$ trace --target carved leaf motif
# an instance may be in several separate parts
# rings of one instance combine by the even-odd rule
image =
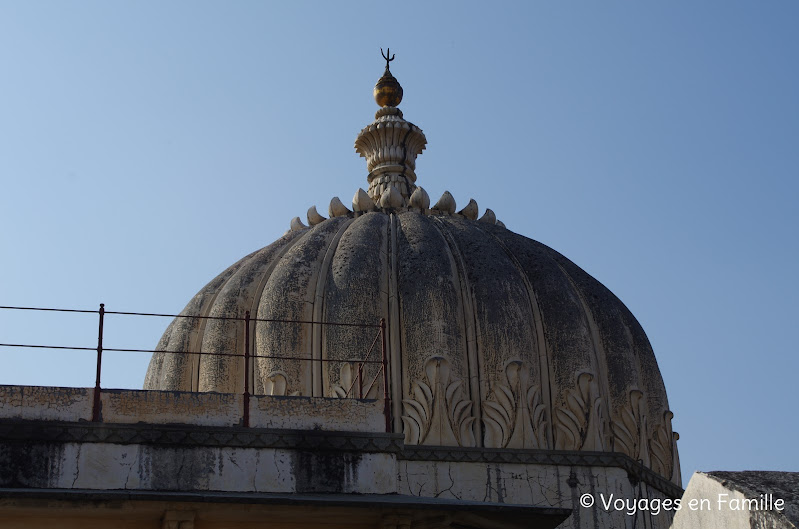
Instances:
[[[673,412],[665,411],[663,422],[657,426],[650,444],[650,460],[652,469],[668,479],[672,478],[673,470],[673,450],[674,436],[671,423],[673,416]]]
[[[640,443],[642,424],[641,409],[641,402],[644,394],[638,390],[632,390],[630,393],[630,403],[621,412],[621,420],[615,420],[611,423],[614,436],[614,450],[622,452],[635,460],[639,459],[640,451]]]
[[[531,448],[549,448],[546,433],[547,427],[546,408],[542,401],[540,389],[536,384],[528,389],[527,400],[528,408],[532,416],[531,417],[533,428],[534,438],[538,442]]]
[[[594,403],[591,398],[591,382],[594,377],[590,372],[582,372],[577,374],[576,386],[567,393],[566,400],[566,406],[557,408],[554,413],[557,419],[555,442],[557,450],[579,450],[583,448],[588,434],[589,421]]]
[[[605,451],[611,444],[606,427],[606,416],[604,402],[602,398],[597,398],[594,404],[593,427],[594,440],[593,444],[589,449],[600,451]]]
[[[472,401],[465,398],[461,380],[450,380],[451,372],[449,363],[444,357],[434,356],[426,360],[424,368],[426,381],[413,380],[411,391],[414,399],[403,399],[405,414],[402,418],[405,432],[405,443],[410,444],[427,444],[449,446],[475,446],[473,424],[475,419],[472,415]]]
[[[268,374],[264,386],[264,391],[266,395],[277,396],[298,396],[300,391],[296,391],[290,394],[287,393],[288,386],[287,377],[285,373],[281,371],[274,371]]]
[[[349,362],[342,365],[340,369],[340,383],[332,385],[332,393],[334,397],[343,398],[359,398],[359,391],[357,379],[358,377],[357,363]],[[365,370],[362,376],[361,384],[363,391],[363,398],[370,399],[377,398],[378,386],[377,378],[370,380],[365,375]],[[349,390],[349,395],[346,394]]]
[[[484,443],[487,447],[506,448],[547,448],[545,408],[542,403],[538,386],[531,385],[529,381],[529,372],[521,360],[510,360],[505,367],[505,377],[508,385],[498,383],[494,385],[492,394],[483,403],[485,431]]]

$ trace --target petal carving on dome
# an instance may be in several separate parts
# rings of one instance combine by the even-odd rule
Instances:
[[[430,200],[429,196],[425,190],[421,187],[417,187],[412,194],[409,201],[411,206],[423,210],[429,209],[430,205]]]
[[[653,437],[650,443],[650,457],[652,470],[670,479],[673,473],[673,453],[674,435],[672,431],[672,423],[673,413],[670,411],[665,411],[663,422],[656,427]]]
[[[463,216],[471,220],[476,220],[479,212],[477,203],[474,199],[470,199],[470,200],[466,207],[463,208],[458,214]]]
[[[575,387],[570,390],[566,397],[566,406],[554,409],[557,422],[555,432],[555,449],[562,450],[581,450],[585,446],[589,431],[589,424],[595,404],[592,394],[591,382],[594,378],[593,374],[585,371],[578,373]]]
[[[307,215],[307,219],[310,226],[313,226],[322,222],[327,219],[319,214],[315,206],[313,206],[308,209]]]
[[[445,191],[435,205],[431,209],[437,210],[443,212],[450,214],[453,214],[456,208],[456,203],[454,197],[447,191]]]
[[[401,208],[404,204],[404,200],[402,194],[398,191],[394,185],[390,185],[382,194],[379,199],[380,207],[385,208]]]
[[[505,374],[507,384],[495,384],[492,394],[483,403],[483,421],[486,427],[485,446],[493,448],[510,448],[543,449],[548,448],[546,432],[547,424],[545,408],[542,402],[540,388],[529,381],[529,370],[523,361],[515,359],[506,363]]]
[[[502,221],[496,220],[495,224],[500,227],[505,228],[507,229],[505,224]]]
[[[374,399],[378,397],[378,377],[374,377],[370,382],[362,371],[359,378],[358,373],[357,362],[347,362],[341,366],[339,384],[332,384],[332,396],[340,398],[360,398],[359,395],[363,395],[364,399]]]
[[[287,378],[284,372],[275,371],[271,373],[266,377],[265,392],[267,395],[278,396],[285,396],[287,391]]]
[[[290,231],[298,231],[309,228],[307,227],[309,226],[304,225],[300,217],[295,217],[291,220],[290,225]]]
[[[329,207],[329,213],[330,217],[341,217],[348,216],[351,212],[341,201],[338,197],[334,197],[331,201]]]
[[[359,188],[355,194],[352,201],[353,209],[356,212],[367,212],[376,210],[376,205],[370,196],[363,189]]]
[[[449,361],[441,356],[431,356],[425,363],[425,372],[426,382],[416,379],[412,384],[413,399],[403,399],[405,414],[402,418],[405,431],[405,443],[410,444],[425,444],[441,446],[462,446],[471,447],[475,446],[473,426],[475,419],[472,415],[473,402],[465,397],[462,386],[462,380],[452,379]]]
[[[496,216],[492,209],[487,208],[484,213],[485,214],[481,217],[480,217],[479,221],[484,222],[491,224],[496,224],[497,222]]]
[[[629,405],[621,410],[621,420],[616,420],[612,421],[612,429],[614,436],[614,443],[613,450],[624,453],[633,459],[638,460],[643,454],[641,447],[641,438],[645,419],[642,414],[643,398],[643,393],[638,390],[631,390],[629,396]]]

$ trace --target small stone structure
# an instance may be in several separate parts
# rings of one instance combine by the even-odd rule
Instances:
[[[306,224],[297,216],[282,239],[241,259],[203,288],[165,331],[149,366],[143,391],[105,391],[99,396],[100,416],[91,416],[94,390],[0,386],[0,516],[26,527],[44,526],[56,518],[60,527],[116,526],[181,528],[352,526],[388,529],[669,528],[673,511],[629,513],[603,503],[604,497],[669,502],[682,496],[679,459],[665,390],[649,340],[631,312],[608,289],[557,251],[507,229],[488,208],[481,217],[475,199],[459,210],[449,191],[434,203],[417,181],[416,159],[426,146],[424,133],[397,109],[403,90],[387,68],[374,91],[381,108],[356,138],[356,151],[367,159],[368,191],[356,190],[351,209],[338,198],[331,199],[327,219],[311,206]],[[375,338],[361,327],[322,324],[326,322],[375,323],[385,321],[385,363],[360,364]],[[228,356],[196,355],[197,351],[221,353]]]
[[[799,527],[799,473],[764,471],[746,471],[742,472],[714,471],[712,472],[697,472],[692,476],[681,501],[681,505],[674,518],[672,529],[794,529]]]

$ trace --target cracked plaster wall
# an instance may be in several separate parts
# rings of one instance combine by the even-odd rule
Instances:
[[[216,447],[165,447],[145,445],[123,445],[107,443],[44,443],[22,444],[9,443],[0,446],[0,460],[4,462],[0,475],[0,487],[16,488],[118,490],[209,491],[244,492],[321,492],[383,494],[396,493],[396,458],[390,454],[308,451],[279,449]]]
[[[627,499],[645,498],[665,500],[666,496],[645,484],[640,489],[632,484],[623,469],[604,467],[577,467],[504,463],[404,461],[398,461],[398,488],[400,494],[473,501],[572,508],[574,513],[560,527],[567,529],[605,528],[609,529],[634,528],[667,529],[673,520],[670,513],[662,512],[656,516],[648,513],[637,515],[638,520],[624,512],[611,509],[606,512],[599,498],[600,494]],[[591,494],[595,499],[594,505],[588,509],[578,505],[582,494]]]

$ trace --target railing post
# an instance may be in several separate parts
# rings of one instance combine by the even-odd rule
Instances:
[[[358,372],[357,377],[358,387],[358,391],[359,399],[363,399],[363,362],[358,362]]]
[[[96,377],[93,400],[92,413],[92,422],[100,422],[100,404],[101,382],[101,369],[103,345],[103,336],[104,314],[105,312],[103,303],[101,303],[99,309],[99,318],[98,341],[97,350],[96,373]]]
[[[381,318],[380,322],[381,344],[384,394],[384,413],[386,424],[386,432],[388,433],[392,432],[391,403],[389,388],[388,383],[389,379],[388,372],[388,364],[386,330],[386,324],[385,319]]]
[[[246,311],[244,320],[245,324],[245,332],[244,369],[244,377],[243,414],[243,427],[249,427],[250,425],[249,409],[250,395],[250,385],[249,387],[250,369],[250,310]]]

